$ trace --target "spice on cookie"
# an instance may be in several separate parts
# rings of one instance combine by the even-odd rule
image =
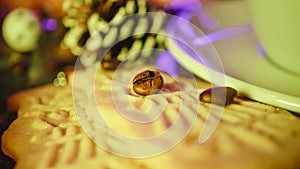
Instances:
[[[226,106],[230,105],[233,101],[234,97],[237,95],[237,91],[233,88],[229,87],[215,87],[207,89],[206,90],[202,92],[199,96],[199,100],[202,102],[204,102],[218,105],[222,106]]]

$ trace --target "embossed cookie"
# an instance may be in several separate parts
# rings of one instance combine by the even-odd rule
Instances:
[[[201,168],[220,169],[238,169],[242,168],[257,169],[284,169],[300,167],[300,118],[293,116],[290,112],[244,98],[236,97],[231,104],[225,107],[219,125],[207,141],[200,144],[198,140],[202,130],[207,121],[208,115],[217,117],[219,112],[210,111],[211,104],[200,102],[198,96],[200,92],[207,88],[209,84],[197,80],[199,93],[194,95],[190,94],[190,104],[181,105],[185,90],[163,92],[146,97],[142,97],[131,94],[129,86],[124,83],[114,90],[127,98],[130,104],[122,104],[137,110],[146,111],[153,104],[157,106],[164,103],[165,107],[160,117],[154,122],[145,126],[145,130],[133,130],[133,124],[121,116],[111,96],[113,95],[111,86],[114,82],[112,73],[100,70],[96,74],[95,87],[97,107],[109,123],[114,127],[116,131],[134,137],[146,137],[161,133],[170,128],[175,121],[187,119],[186,115],[192,112],[197,114],[197,118],[193,122],[192,127],[187,136],[172,149],[156,156],[141,159],[125,158],[104,150],[90,137],[86,134],[88,125],[97,129],[98,124],[96,120],[86,121],[86,125],[78,121],[81,117],[75,112],[74,103],[78,100],[72,98],[72,83],[64,87],[56,87],[51,84],[19,92],[12,96],[8,102],[10,109],[18,113],[18,117],[10,126],[2,138],[2,146],[4,153],[16,160],[16,169],[50,168],[55,169],[68,168],[72,169],[91,168],[103,168],[117,169],[121,168],[154,169],[162,168],[169,169],[180,169],[184,168],[195,169]],[[178,78],[177,82],[190,92],[189,80]],[[100,138],[107,140],[107,144],[113,144],[112,138],[105,134],[100,134]],[[122,77],[129,76],[134,76],[136,72],[123,71]],[[156,101],[163,95],[164,102]],[[111,147],[122,149],[122,144]]]

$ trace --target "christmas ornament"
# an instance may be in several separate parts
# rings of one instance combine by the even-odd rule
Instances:
[[[40,31],[39,21],[37,17],[32,10],[30,10],[26,8],[16,8],[8,14],[8,15],[4,20],[2,27],[2,31],[3,37],[8,46],[15,50],[19,52],[28,52],[34,49],[37,45],[38,39],[39,39]]]

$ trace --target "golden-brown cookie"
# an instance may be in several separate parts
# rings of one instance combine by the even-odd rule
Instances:
[[[236,97],[231,105],[226,106],[222,115],[220,124],[210,138],[201,145],[198,141],[199,135],[206,121],[211,104],[207,103],[200,103],[197,109],[192,108],[188,110],[197,112],[198,116],[189,134],[175,147],[164,153],[156,156],[143,159],[134,159],[117,156],[104,150],[95,144],[87,135],[78,120],[74,107],[71,84],[63,87],[56,87],[50,84],[44,86],[19,92],[10,98],[8,104],[10,109],[18,112],[18,117],[4,134],[2,138],[2,146],[4,153],[16,160],[16,169],[28,169],[39,168],[44,169],[51,168],[55,169],[66,168],[74,169],[79,168],[103,168],[118,169],[123,168],[156,169],[160,168],[171,169],[180,169],[184,168],[195,169],[201,168],[220,169],[236,169],[240,168],[259,169],[284,169],[300,167],[300,119],[287,111],[240,97]],[[167,101],[167,107],[164,111],[164,116],[148,126],[147,131],[141,130],[132,130],[132,124],[119,116],[111,96],[112,72],[106,72],[101,70],[97,72],[95,93],[98,106],[108,122],[115,126],[115,130],[135,137],[150,136],[164,131],[174,123],[174,115],[188,113],[177,108],[182,101],[182,91],[165,92],[157,95],[164,95]],[[147,110],[149,100],[154,101],[157,96],[153,95],[145,97],[137,96],[130,93],[125,84],[120,90],[125,92],[135,109]],[[210,85],[198,80],[199,92]],[[125,72],[133,77],[137,72]],[[214,116],[218,116],[215,112],[210,112]],[[89,125],[98,125],[92,121]],[[104,134],[100,136],[108,139]],[[108,98],[103,101],[104,96]],[[188,79],[183,82],[188,83]]]

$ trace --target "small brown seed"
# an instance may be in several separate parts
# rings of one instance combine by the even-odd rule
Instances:
[[[237,91],[234,89],[230,87],[212,87],[214,88],[210,88],[202,92],[199,96],[199,100],[203,102],[210,103],[222,106],[226,106],[231,104],[234,98],[237,94]]]
[[[133,90],[138,94],[144,96],[157,93],[162,89],[164,83],[163,78],[159,70],[147,70],[145,71],[140,73],[134,77],[133,82]]]

